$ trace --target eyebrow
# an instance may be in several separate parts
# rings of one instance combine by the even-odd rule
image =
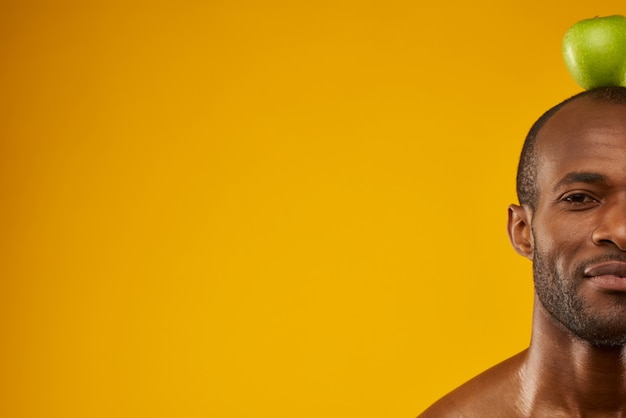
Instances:
[[[561,187],[575,183],[607,183],[607,178],[603,175],[598,173],[588,172],[571,172],[566,175],[554,186],[553,190],[556,191]]]

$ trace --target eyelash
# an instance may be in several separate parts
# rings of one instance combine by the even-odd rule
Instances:
[[[564,196],[561,200],[567,203],[578,205],[583,205],[593,203],[597,203],[598,199],[595,198],[586,193],[581,192],[572,193]],[[579,198],[586,201],[575,201],[574,198]]]

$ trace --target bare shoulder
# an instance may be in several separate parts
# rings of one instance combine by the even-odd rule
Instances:
[[[498,364],[470,380],[442,398],[421,414],[418,418],[464,418],[479,417],[483,418],[496,417],[515,417],[520,416],[517,407],[521,392],[519,372],[526,355],[524,351]]]

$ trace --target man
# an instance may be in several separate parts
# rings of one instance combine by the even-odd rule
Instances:
[[[515,251],[533,261],[535,293],[531,344],[529,348],[469,381],[431,406],[419,417],[626,417],[626,88],[610,87],[583,92],[550,109],[532,127],[525,141],[518,170],[517,188],[520,205],[509,206],[508,234]]]

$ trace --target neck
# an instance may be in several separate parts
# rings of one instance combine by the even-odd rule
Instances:
[[[545,410],[562,411],[569,416],[607,416],[626,416],[626,347],[611,348],[595,347],[575,336],[552,318],[539,301],[535,300],[532,341],[528,351],[525,363],[520,372],[522,378],[523,396],[522,407],[530,411]]]

